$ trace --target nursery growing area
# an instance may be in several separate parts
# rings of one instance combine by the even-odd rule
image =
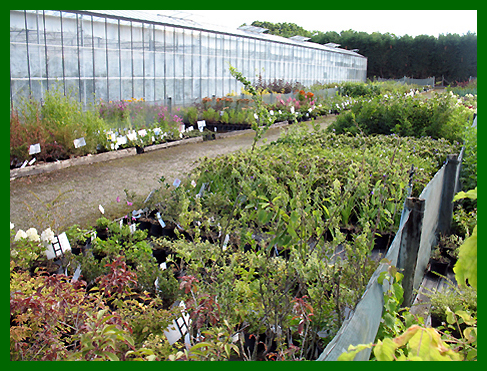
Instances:
[[[471,118],[476,106],[476,97],[460,98],[451,94],[439,95],[427,100],[413,92],[381,91],[380,86],[344,84],[333,101],[313,102],[313,97],[304,90],[302,96],[265,106],[256,98],[252,104],[256,142],[265,128],[275,120],[274,113],[286,112],[294,123],[277,141],[247,151],[212,159],[204,158],[184,180],[161,179],[160,187],[130,213],[116,221],[100,218],[92,229],[70,228],[66,233],[70,249],[60,242],[61,259],[48,260],[44,252],[47,245],[57,257],[55,236],[65,231],[46,230],[39,236],[36,230],[11,231],[11,360],[91,359],[150,360],[267,360],[316,359],[354,309],[387,247],[396,232],[406,195],[418,196],[450,154],[459,153],[466,137],[464,179],[476,179],[476,128],[471,128]],[[335,123],[325,131],[297,123],[296,101],[312,112],[341,112]],[[454,215],[466,225],[468,204]],[[194,107],[198,120],[208,109]]]

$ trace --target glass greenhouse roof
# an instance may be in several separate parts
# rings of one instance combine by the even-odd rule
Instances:
[[[194,21],[184,18],[191,14],[183,12],[171,10],[167,11],[160,11],[166,14],[157,14],[136,10],[66,10],[62,12],[70,13],[68,12],[97,16],[106,17],[130,21],[136,21],[185,28],[194,30],[212,32],[271,41],[292,45],[296,45],[303,46],[303,42],[307,40],[289,38],[263,33],[263,31],[256,32],[256,29],[266,30],[259,27],[249,26],[245,29],[232,29],[221,26]],[[359,57],[366,58],[355,52],[349,50],[338,48],[339,44],[329,45],[331,43],[323,45],[316,43],[305,43],[304,46],[315,49],[324,50],[337,53],[353,55]]]

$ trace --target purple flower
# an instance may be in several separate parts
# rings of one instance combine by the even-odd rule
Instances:
[[[121,197],[117,196],[116,201],[118,204],[120,202],[120,198]]]
[[[132,202],[127,201],[127,205],[130,206],[134,205],[133,204]]]

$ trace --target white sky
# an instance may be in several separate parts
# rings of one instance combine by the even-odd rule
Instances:
[[[176,14],[180,17],[193,20],[200,23],[208,23],[231,28],[236,28],[245,23],[250,24],[254,21],[268,21],[274,23],[283,22],[294,23],[310,31],[334,31],[339,32],[351,29],[355,31],[389,33],[401,36],[407,34],[414,37],[423,34],[438,37],[439,34],[454,33],[461,35],[470,32],[477,33],[477,10],[471,10],[186,10],[176,11],[154,10],[153,12],[165,14],[170,13]]]

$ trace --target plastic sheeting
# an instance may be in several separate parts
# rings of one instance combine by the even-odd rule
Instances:
[[[383,295],[389,288],[386,280],[382,286],[377,281],[379,274],[387,269],[388,264],[381,264],[373,274],[363,295],[350,318],[346,320],[334,338],[327,346],[317,360],[322,361],[334,361],[352,345],[366,344],[374,342],[380,322],[384,304]],[[436,242],[439,217],[442,199],[445,169],[446,163],[435,175],[425,188],[419,198],[426,200],[421,233],[421,238],[416,267],[413,288],[418,289],[422,281],[431,253],[432,247]],[[385,257],[396,267],[404,227],[410,215],[410,210],[404,207],[398,231]],[[365,361],[370,358],[371,348],[358,353],[354,360],[359,361]],[[460,166],[457,166],[455,182],[457,191],[460,171]],[[463,149],[458,159],[460,165],[463,155]]]

